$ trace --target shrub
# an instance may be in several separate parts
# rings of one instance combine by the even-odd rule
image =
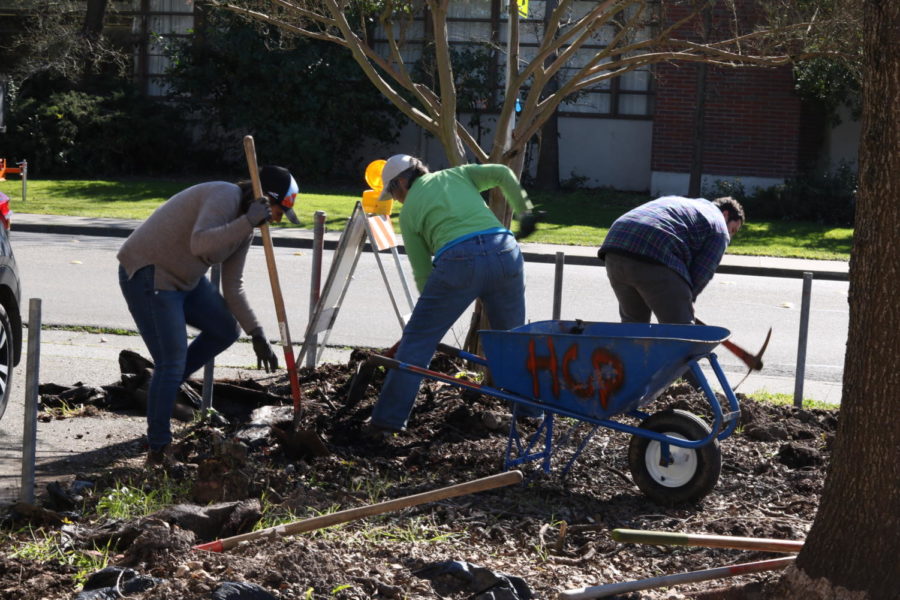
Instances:
[[[168,48],[173,65],[167,73],[173,101],[196,121],[202,142],[232,167],[245,171],[246,165],[239,139],[248,132],[256,137],[260,163],[275,162],[289,168],[303,180],[360,179],[363,169],[353,161],[362,159],[360,148],[368,143],[390,142],[396,139],[402,117],[364,76],[349,51],[328,42],[282,37],[278,30],[263,32],[226,11],[214,11],[209,16],[201,37]]]
[[[854,218],[857,176],[848,163],[841,163],[837,168],[821,173],[805,173],[786,180],[784,184],[755,190],[751,193],[746,192],[740,180],[732,181],[718,180],[703,192],[707,198],[731,196],[739,200],[745,208],[748,219],[810,221],[833,225],[852,226]]]
[[[71,89],[46,93],[45,86],[32,87],[29,94],[16,97],[10,116],[10,126],[0,148],[4,155],[28,159],[30,173],[44,177],[91,176],[112,176],[165,173],[186,165],[186,159],[189,155],[189,141],[179,114],[161,102],[143,97],[134,92],[130,82],[124,79],[116,89],[93,90]]]

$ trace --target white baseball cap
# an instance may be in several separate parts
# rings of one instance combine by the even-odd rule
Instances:
[[[390,157],[386,162],[381,173],[381,178],[383,186],[380,194],[378,200],[383,201],[393,197],[389,190],[391,181],[400,174],[416,165],[415,159],[411,156],[403,154],[398,154]]]

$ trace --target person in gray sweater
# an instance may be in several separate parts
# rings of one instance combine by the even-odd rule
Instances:
[[[168,465],[174,462],[171,450],[172,436],[170,422],[179,388],[189,376],[230,346],[240,337],[240,327],[250,336],[259,366],[268,372],[278,368],[278,361],[244,292],[242,273],[255,228],[270,221],[279,222],[285,215],[291,222],[300,223],[292,210],[299,188],[287,168],[265,165],[260,170],[260,182],[266,198],[255,198],[250,180],[233,183],[217,181],[198,184],[177,193],[157,208],[149,218],[132,232],[118,251],[120,286],[131,314],[154,362],[147,398],[148,465]],[[221,295],[205,276],[210,266],[221,263]],[[188,344],[187,325],[199,330],[199,334]]]

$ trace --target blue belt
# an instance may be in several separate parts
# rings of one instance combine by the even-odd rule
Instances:
[[[512,235],[512,232],[505,228],[498,227],[485,230],[466,234],[455,239],[442,246],[434,255],[433,262],[436,262],[440,255],[454,246],[474,238],[484,235],[507,234]]]

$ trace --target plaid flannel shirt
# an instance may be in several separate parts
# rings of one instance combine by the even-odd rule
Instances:
[[[720,209],[707,199],[691,199],[674,196],[667,196],[641,205],[624,214],[613,223],[600,249],[601,258],[608,252],[618,252],[644,258],[671,268],[688,282],[696,298],[712,278],[730,241],[727,225]]]

